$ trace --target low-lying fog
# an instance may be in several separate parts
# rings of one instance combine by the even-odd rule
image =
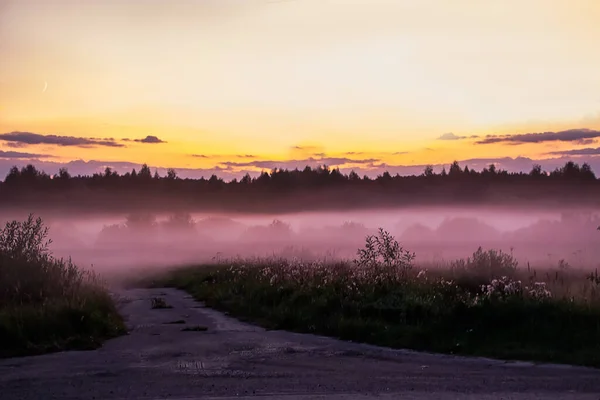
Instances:
[[[39,214],[49,227],[54,255],[71,258],[82,267],[92,266],[99,271],[130,271],[138,267],[157,267],[208,261],[215,258],[258,256],[276,256],[308,258],[352,258],[363,244],[366,235],[374,233],[380,227],[392,233],[406,249],[416,252],[416,262],[442,264],[446,261],[469,256],[479,247],[500,249],[514,254],[523,265],[529,262],[537,268],[556,267],[562,258],[574,267],[597,268],[600,234],[596,229],[600,224],[598,216],[589,212],[560,213],[511,210],[497,211],[471,209],[405,210],[394,211],[306,213],[283,215],[215,215],[175,213],[170,215],[133,214],[129,215],[68,219]],[[24,219],[26,215],[11,215],[3,219]]]

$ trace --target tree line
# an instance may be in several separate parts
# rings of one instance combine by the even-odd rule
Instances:
[[[214,174],[210,178],[186,179],[179,178],[175,169],[169,169],[165,176],[161,176],[146,164],[125,174],[120,174],[110,168],[101,173],[73,176],[64,168],[52,175],[39,170],[32,164],[19,168],[13,166],[0,185],[0,203],[7,206],[76,207],[87,209],[112,209],[130,207],[158,209],[179,206],[191,209],[223,209],[239,211],[277,211],[299,209],[390,206],[416,204],[435,204],[447,202],[474,203],[545,200],[556,201],[569,199],[584,203],[593,202],[600,190],[599,180],[587,162],[581,165],[572,161],[552,171],[544,171],[540,165],[534,165],[529,172],[510,172],[498,168],[492,164],[478,171],[455,162],[437,174],[432,166],[427,166],[420,175],[402,176],[385,172],[374,178],[359,175],[354,171],[344,175],[338,168],[321,167],[289,170],[285,169],[274,169],[254,177],[249,175],[227,182]],[[581,198],[590,195],[594,198]]]

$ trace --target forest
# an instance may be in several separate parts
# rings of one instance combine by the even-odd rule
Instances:
[[[166,176],[161,176],[145,164],[139,169],[121,175],[109,168],[91,176],[72,176],[66,168],[53,175],[39,170],[31,164],[21,168],[13,167],[0,185],[0,205],[5,209],[50,210],[64,210],[92,212],[129,212],[132,208],[158,212],[176,209],[191,211],[264,212],[280,212],[379,208],[409,206],[476,205],[512,205],[542,207],[595,206],[600,193],[600,183],[589,165],[571,161],[553,171],[545,171],[537,164],[528,172],[513,173],[498,169],[493,164],[479,171],[461,165],[456,161],[439,173],[434,172],[433,166],[426,166],[421,175],[405,176],[395,175],[385,172],[375,178],[360,176],[354,171],[346,174],[326,166],[293,170],[275,169],[253,177],[247,174],[242,178],[227,182],[215,175],[199,179],[179,178],[176,170],[170,168]]]

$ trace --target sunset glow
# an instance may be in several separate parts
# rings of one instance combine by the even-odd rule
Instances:
[[[107,164],[121,162],[235,174],[281,166],[295,167],[307,160],[376,173],[384,169],[410,165],[447,164],[455,160],[515,158],[538,160],[577,155],[572,150],[585,149],[585,161],[595,161],[600,133],[559,139],[562,131],[577,129],[600,130],[600,53],[597,48],[600,37],[600,2],[593,0],[507,0],[500,2],[473,0],[300,0],[280,2],[261,0],[134,1],[0,0],[0,134],[27,132],[44,137],[39,140],[0,136],[0,176],[9,166],[38,160],[49,168],[75,160],[95,160]],[[556,139],[499,140],[488,144],[480,143],[486,135],[514,135],[557,131]],[[46,135],[112,140],[113,144],[68,142],[50,143]]]

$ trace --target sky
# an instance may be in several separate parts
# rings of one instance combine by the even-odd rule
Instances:
[[[227,177],[274,168],[324,164],[375,175],[385,170],[409,172],[428,164],[440,166],[456,160],[483,164],[492,161],[508,169],[530,169],[534,162],[552,166],[567,158],[595,164],[600,153],[600,33],[600,2],[593,0],[120,0],[0,0],[0,176],[11,166],[34,162],[52,171],[65,164],[76,173],[88,173],[110,166],[123,169],[143,163],[163,169],[170,167],[195,175],[216,173]]]

